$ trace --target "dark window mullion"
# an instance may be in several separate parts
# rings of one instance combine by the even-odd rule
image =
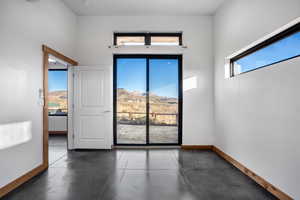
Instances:
[[[150,84],[149,76],[150,72],[149,67],[149,57],[147,57],[146,60],[146,144],[149,144],[149,128],[150,124],[149,115],[150,108],[149,101],[149,82]]]
[[[177,57],[178,61],[178,94],[178,119],[177,123],[178,131],[178,144],[181,145],[182,143],[182,100],[183,96],[182,92],[183,88],[182,73],[182,57],[181,55]]]
[[[181,47],[183,43],[182,42],[182,34],[181,34],[177,37],[179,37],[179,44]]]
[[[145,36],[145,45],[151,45],[151,34],[150,33],[146,33]]]

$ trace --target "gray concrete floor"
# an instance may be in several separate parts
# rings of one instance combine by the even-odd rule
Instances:
[[[65,156],[66,156],[67,152],[67,135],[49,135],[49,165],[51,165],[57,161],[58,160]]]
[[[276,198],[269,193],[213,152],[209,151],[188,151],[176,149],[172,150],[167,149],[163,150],[150,149],[146,150],[129,150],[69,151],[66,155],[61,157],[52,164],[47,171],[36,177],[8,195],[2,200],[203,200],[253,200],[270,200]]]

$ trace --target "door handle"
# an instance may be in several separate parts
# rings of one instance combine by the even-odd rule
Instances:
[[[107,110],[102,113],[110,113],[112,111],[109,110]]]

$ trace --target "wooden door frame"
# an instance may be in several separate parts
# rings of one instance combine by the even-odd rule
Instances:
[[[48,141],[49,137],[48,131],[49,127],[48,122],[48,73],[49,65],[48,58],[49,60],[49,55],[51,55],[61,60],[66,62],[72,66],[77,66],[78,62],[72,59],[53,49],[45,45],[42,45],[43,55],[43,86],[44,96],[43,117],[43,166],[47,169],[49,165],[49,159],[48,150],[49,152]]]
[[[70,64],[72,66],[77,66],[78,64],[77,62],[70,58],[50,48],[45,45],[42,45],[43,57],[43,87],[44,95],[43,118],[43,160],[42,164],[33,169],[21,176],[4,186],[0,188],[0,198],[1,198],[21,185],[44,171],[47,170],[47,169],[49,165],[48,160],[49,160],[48,155],[48,69],[49,61],[48,63],[49,55],[51,55]]]

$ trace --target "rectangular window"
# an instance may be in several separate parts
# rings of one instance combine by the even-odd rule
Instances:
[[[117,38],[116,45],[145,45],[145,37],[143,36],[118,36]]]
[[[67,115],[68,111],[67,90],[68,80],[68,74],[66,69],[49,69],[48,74],[48,86],[49,90],[48,99],[48,114],[51,116],[63,116]]]
[[[178,36],[151,36],[151,45],[157,45],[174,46],[179,46],[180,44],[180,40]]]
[[[177,46],[182,45],[182,33],[114,33],[114,45],[123,45],[127,46],[132,45],[150,45],[173,46]]]
[[[231,76],[235,76],[235,75],[251,71],[260,68],[268,66],[291,59],[300,56],[300,24],[298,24],[278,34],[263,42],[253,47],[241,54],[231,59],[230,64],[231,62]]]

